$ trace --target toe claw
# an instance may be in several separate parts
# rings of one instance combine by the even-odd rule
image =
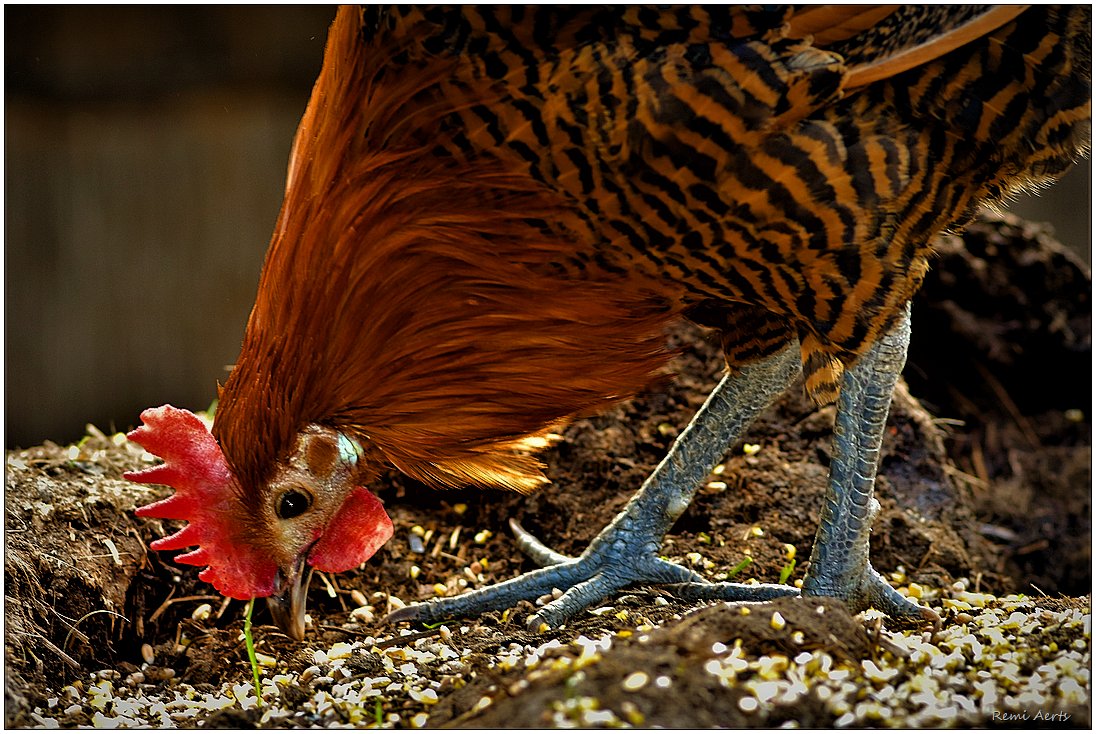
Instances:
[[[932,609],[926,606],[920,606],[920,615],[924,622],[931,624],[934,631],[940,631],[942,624],[942,619],[940,615]]]
[[[526,530],[514,519],[510,517],[509,524],[511,531],[515,537],[519,550],[540,566],[544,567],[558,565],[574,559],[570,557],[559,553],[544,545],[538,538]]]

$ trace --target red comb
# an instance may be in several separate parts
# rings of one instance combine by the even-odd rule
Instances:
[[[149,544],[153,550],[176,550],[196,545],[198,549],[175,557],[177,562],[206,567],[199,575],[200,579],[212,584],[222,594],[238,599],[267,596],[275,592],[276,563],[246,540],[247,524],[237,493],[236,481],[215,438],[197,416],[187,410],[166,405],[145,410],[141,415],[143,424],[128,434],[128,438],[164,460],[163,464],[123,475],[130,481],[169,485],[176,490],[172,496],[137,509],[136,515],[172,519],[187,520],[189,524],[174,534]]]

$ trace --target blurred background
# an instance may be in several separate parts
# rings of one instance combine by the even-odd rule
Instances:
[[[334,7],[9,6],[5,6],[5,444],[8,448],[78,440],[89,422],[107,431],[132,428],[141,409],[167,402],[194,410],[207,407],[237,354],[265,252],[280,205],[292,137],[321,64],[323,45]],[[1010,210],[1032,219],[1053,222],[1060,240],[1090,259],[1091,172],[1087,162],[1042,196],[1018,201]]]

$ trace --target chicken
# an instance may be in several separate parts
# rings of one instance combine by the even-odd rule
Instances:
[[[931,237],[968,222],[979,207],[1053,180],[1088,150],[1090,47],[1088,6],[623,7],[341,8],[329,35],[324,64],[293,145],[285,195],[238,360],[221,391],[211,433],[193,414],[167,406],[147,412],[131,438],[167,461],[130,478],[174,485],[176,494],[138,513],[190,521],[153,549],[199,548],[177,560],[207,567],[200,576],[232,598],[269,597],[276,622],[300,640],[310,570],[356,569],[388,539],[393,528],[378,499],[364,487],[387,467],[439,488],[474,485],[530,492],[547,481],[536,455],[560,424],[641,391],[666,366],[665,329],[682,317],[719,331],[728,372],[623,512],[575,559],[555,553],[515,526],[520,546],[544,567],[492,587],[405,607],[390,619],[426,621],[502,608],[560,587],[565,593],[530,617],[529,626],[557,625],[629,584],[669,584],[681,597],[751,600],[801,593],[791,586],[714,583],[657,556],[661,540],[711,469],[760,412],[802,372],[812,399],[837,402],[833,459],[821,522],[801,594],[842,598],[854,611],[873,606],[893,616],[935,620],[935,614],[898,594],[869,564],[869,537],[882,432],[911,331],[909,302],[929,264]]]

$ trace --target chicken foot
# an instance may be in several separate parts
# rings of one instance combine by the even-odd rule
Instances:
[[[871,524],[881,507],[873,495],[881,445],[894,388],[905,362],[910,336],[910,308],[908,303],[895,327],[876,341],[866,355],[844,373],[836,412],[831,468],[819,526],[802,589],[803,596],[828,596],[843,600],[852,611],[873,607],[895,618],[913,617],[938,625],[940,617],[930,609],[920,606],[901,595],[871,566],[868,555]],[[688,583],[665,587],[680,599],[739,600],[736,589],[723,590],[730,585],[717,583]]]
[[[563,593],[529,617],[528,628],[556,627],[624,587],[638,583],[664,585],[679,598],[756,602],[801,593],[795,587],[776,584],[747,585],[729,582],[708,583],[696,572],[657,557],[663,536],[690,504],[703,479],[759,413],[787,388],[799,371],[800,347],[795,341],[771,357],[723,378],[650,476],[617,517],[591,543],[577,559],[553,551],[511,520],[520,549],[543,567],[507,581],[455,597],[419,603],[390,613],[386,621],[434,621],[506,608],[563,589]],[[880,339],[860,361],[845,372],[835,424],[834,457],[821,522],[802,594],[810,596],[835,596],[857,611],[872,605],[893,616],[913,616],[936,622],[936,614],[901,597],[868,563],[868,546],[871,522],[880,507],[872,495],[879,452],[892,391],[904,363],[909,337],[908,306],[899,326]]]
[[[881,508],[873,493],[881,446],[893,391],[905,362],[910,336],[910,307],[907,303],[895,327],[876,341],[866,355],[852,368],[845,371],[839,396],[834,429],[834,447],[828,486],[809,566],[802,588],[804,596],[828,596],[842,599],[855,612],[871,606],[893,617],[918,617],[935,624],[940,620],[936,613],[909,600],[897,592],[870,564],[868,556],[871,524]]]

